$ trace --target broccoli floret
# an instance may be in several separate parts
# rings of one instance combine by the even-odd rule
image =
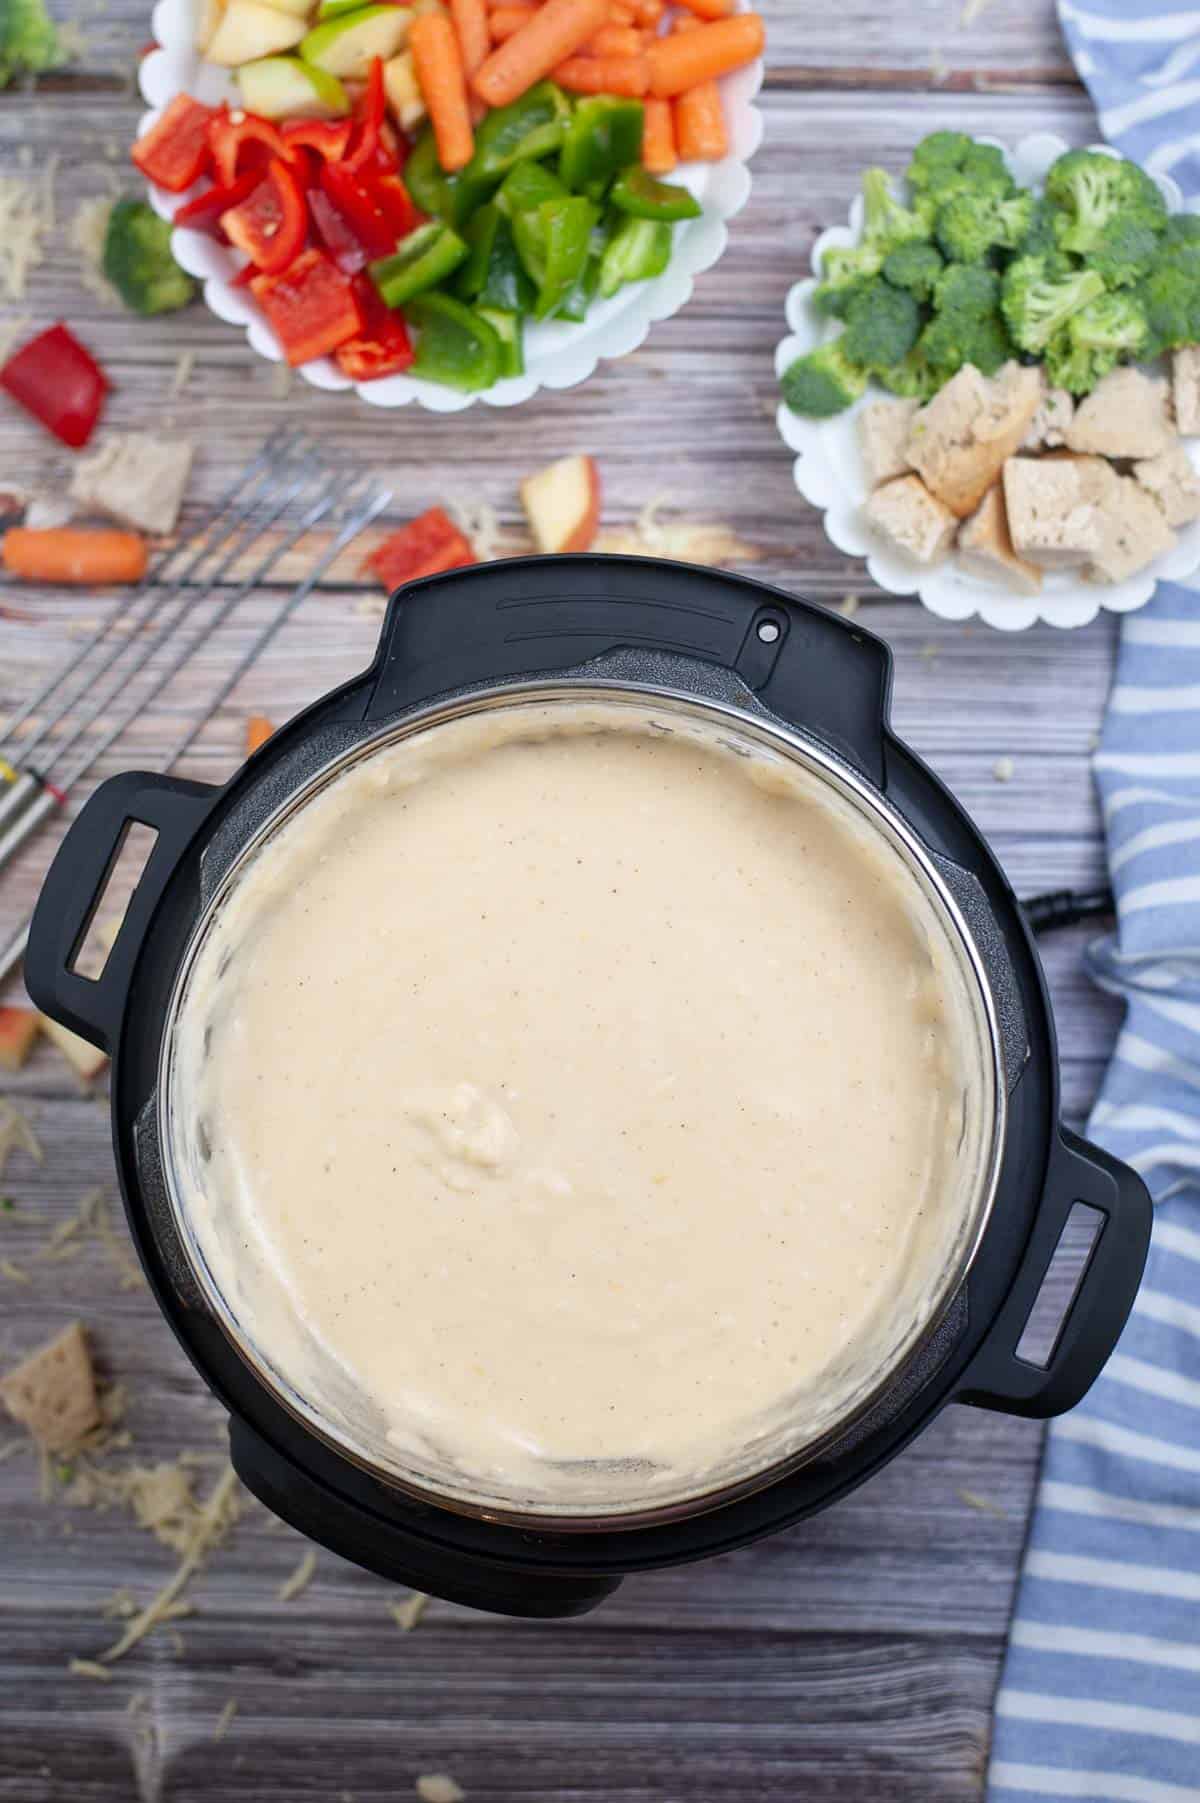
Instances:
[[[1149,335],[1146,316],[1137,299],[1126,293],[1111,293],[1102,295],[1071,315],[1066,329],[1075,346],[1092,351],[1113,352],[1124,358],[1136,358],[1142,353],[1148,341]]]
[[[913,295],[879,279],[852,301],[846,313],[846,329],[839,343],[844,356],[857,367],[871,371],[888,368],[900,362],[917,341],[921,325],[921,309]]]
[[[951,265],[945,269],[935,286],[933,301],[937,312],[965,319],[978,318],[995,309],[999,305],[1002,281],[998,272],[984,265]]]
[[[864,204],[863,241],[866,246],[876,248],[883,258],[901,243],[913,240],[927,240],[931,237],[934,209],[932,205],[919,197],[913,209],[905,208],[893,192],[887,172],[879,168],[871,168],[864,173],[862,184]]]
[[[1109,288],[1130,287],[1146,275],[1156,260],[1161,233],[1156,223],[1130,214],[1119,214],[1103,229],[1087,256],[1087,266],[1099,273]]]
[[[927,401],[935,394],[946,378],[930,366],[919,342],[900,363],[889,369],[876,372],[878,381],[893,393],[903,398]]]
[[[1162,240],[1165,247],[1189,245],[1200,251],[1200,213],[1182,213],[1168,216],[1164,222]]]
[[[1012,249],[1028,231],[1033,212],[1034,196],[1024,190],[1006,198],[994,193],[961,193],[954,196],[938,210],[936,225],[937,240],[946,257],[953,262],[974,263],[982,260],[995,249]]]
[[[826,418],[841,412],[861,396],[866,387],[867,375],[848,361],[843,352],[838,338],[795,360],[784,373],[781,386],[785,403],[796,413],[817,418]]]
[[[1117,365],[1119,358],[1115,351],[1089,348],[1076,343],[1068,329],[1064,328],[1051,338],[1043,353],[1043,364],[1046,376],[1051,386],[1064,389],[1076,396],[1087,395]]]
[[[948,265],[935,286],[934,297],[935,316],[922,333],[918,347],[927,366],[935,372],[940,386],[967,362],[990,375],[1014,354],[999,308],[1000,276],[996,271],[982,264],[966,265]]]
[[[183,308],[195,297],[196,283],[175,263],[170,250],[171,226],[142,201],[120,200],[113,206],[108,223],[103,252],[103,271],[129,309],[145,316]]]
[[[38,73],[59,66],[63,59],[57,31],[41,0],[0,0],[0,90],[22,75]]]
[[[992,194],[1002,197],[1012,192],[1015,185],[1000,150],[994,146],[977,143],[964,134],[944,131],[928,135],[916,146],[907,174],[915,194],[927,196],[939,206],[957,193]]]
[[[1051,167],[1046,177],[1045,190],[1047,198],[1061,211],[1056,228],[1061,248],[1086,258],[1098,242],[1106,226],[1120,214],[1145,225],[1165,220],[1165,202],[1153,181],[1132,162],[1095,152],[1075,151],[1063,154]]]
[[[1160,355],[1165,351],[1200,341],[1200,282],[1196,275],[1169,265],[1155,267],[1134,292],[1147,321],[1147,343],[1139,354],[1146,358]]]
[[[944,267],[942,256],[933,244],[912,240],[897,246],[884,261],[882,272],[885,279],[894,286],[908,291],[921,301],[930,301],[934,286]]]
[[[1060,216],[1043,195],[1034,198],[1027,227],[1023,236],[1014,246],[1014,254],[1018,256],[1034,255],[1062,261],[1064,274],[1068,266],[1066,257],[1060,252],[1055,229],[1055,220]]]
[[[1005,272],[1002,286],[1001,307],[1013,340],[1025,351],[1038,354],[1071,315],[1104,292],[1103,279],[1093,271],[1083,270],[1061,277],[1051,276],[1045,258],[1023,257],[1013,261]]]
[[[881,252],[873,246],[858,245],[854,246],[834,246],[824,252],[821,261],[822,279],[813,292],[812,301],[819,312],[835,317],[844,317],[848,304],[879,272],[883,260]]]

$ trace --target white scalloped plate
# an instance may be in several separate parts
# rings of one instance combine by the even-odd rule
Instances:
[[[717,263],[727,246],[727,223],[745,204],[751,188],[747,165],[763,138],[763,119],[754,102],[764,77],[762,60],[726,78],[721,84],[730,131],[731,154],[720,163],[681,165],[676,177],[703,203],[702,217],[677,225],[670,268],[656,280],[632,286],[594,306],[583,323],[545,322],[531,326],[526,333],[526,375],[499,382],[480,394],[469,394],[402,374],[353,385],[329,357],[303,365],[299,372],[312,386],[332,390],[355,389],[370,404],[388,408],[414,403],[437,412],[458,412],[478,400],[502,407],[520,404],[542,388],[565,389],[588,379],[601,359],[621,358],[641,345],[653,324],[678,312],[691,298],[695,277]],[[177,93],[187,92],[209,103],[238,99],[231,73],[204,62],[194,47],[198,10],[197,0],[158,0],[152,15],[152,31],[159,48],[142,59],[139,78],[142,94],[152,110],[139,123],[139,136]],[[172,249],[178,263],[202,282],[206,304],[222,319],[242,327],[254,351],[273,362],[283,361],[281,348],[249,292],[230,285],[242,259],[208,235],[183,228],[173,232]],[[149,202],[167,220],[193,194],[171,195],[150,185]]]
[[[891,594],[915,594],[929,611],[942,618],[960,620],[977,615],[985,624],[1001,630],[1021,630],[1040,621],[1063,629],[1087,624],[1102,610],[1126,613],[1147,603],[1159,579],[1185,579],[1200,569],[1200,521],[1180,531],[1174,548],[1127,582],[1111,586],[1088,583],[1068,571],[1047,572],[1040,596],[1015,595],[999,582],[989,582],[960,568],[953,558],[930,570],[888,545],[867,521],[863,509],[869,493],[859,446],[858,414],[875,389],[863,401],[832,419],[820,421],[803,418],[781,403],[777,415],[780,434],[796,455],[794,477],[800,495],[823,512],[826,532],[833,545],[848,555],[865,558],[872,581]],[[822,317],[809,302],[825,248],[858,243],[862,222],[862,198],[854,198],[848,226],[828,229],[814,244],[811,261],[813,276],[797,284],[789,293],[785,311],[791,334],[776,348],[776,371],[780,376],[795,358],[836,333],[839,325]],[[1023,186],[1040,185],[1051,163],[1070,146],[1055,135],[1043,133],[1025,137],[1013,151],[999,144],[1015,177]],[[1155,177],[1171,212],[1184,210],[1181,192],[1169,177]],[[1193,462],[1200,471],[1200,439],[1187,444]],[[1092,147],[1116,155],[1107,145]]]

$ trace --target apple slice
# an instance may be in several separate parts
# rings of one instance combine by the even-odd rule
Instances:
[[[205,53],[220,23],[224,9],[224,0],[201,0],[196,31],[195,46],[201,54]]]
[[[244,106],[248,111],[271,120],[298,118],[323,120],[345,116],[350,110],[350,101],[343,84],[335,77],[295,57],[271,57],[242,65],[237,71],[236,77]]]
[[[87,1083],[98,1074],[108,1062],[107,1054],[48,1016],[40,1015],[39,1021],[40,1028],[69,1061],[82,1079]]]
[[[295,47],[305,35],[305,21],[254,0],[230,0],[207,48],[206,57],[213,63],[232,68],[272,56]]]
[[[259,0],[260,3],[280,12],[295,18],[301,19],[307,23],[312,9],[311,0]]]
[[[0,1006],[0,1067],[15,1072],[25,1064],[40,1030],[39,1016],[34,1010],[13,1006]]]
[[[414,59],[411,50],[406,50],[386,63],[383,70],[386,101],[389,108],[402,130],[409,132],[426,117],[427,110],[416,76]]]
[[[386,62],[397,54],[407,43],[411,21],[410,9],[395,5],[383,4],[363,7],[327,20],[305,35],[300,45],[300,55],[307,62],[341,79],[367,79],[373,58],[380,57]]]
[[[590,548],[595,538],[599,522],[602,494],[599,472],[593,457],[574,455],[560,459],[525,480],[520,487],[521,500],[538,550],[548,554],[584,552]]]

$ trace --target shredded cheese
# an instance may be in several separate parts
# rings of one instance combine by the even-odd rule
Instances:
[[[70,1674],[104,1682],[111,1682],[115,1675],[111,1669],[93,1661],[81,1658],[73,1658],[68,1661],[67,1669]]]
[[[102,304],[115,308],[121,305],[120,297],[103,272],[104,247],[113,203],[111,196],[98,196],[81,201],[69,226],[69,240],[78,257],[80,278],[85,289]]]
[[[289,1602],[301,1594],[308,1586],[312,1579],[316,1564],[315,1550],[310,1548],[303,1556],[293,1572],[278,1589],[277,1594],[280,1602]]]
[[[493,561],[501,554],[501,531],[498,516],[494,508],[486,502],[470,503],[458,498],[453,498],[447,502],[447,510],[453,522],[470,542],[476,559],[481,562]]]
[[[418,1626],[427,1608],[430,1599],[425,1593],[414,1592],[402,1603],[388,1604],[389,1611],[402,1632],[411,1632]]]
[[[196,360],[195,351],[185,350],[180,355],[176,364],[169,390],[169,398],[178,398],[186,388],[194,371]]]
[[[0,1465],[20,1451],[27,1449],[30,1444],[29,1439],[14,1439],[0,1446]]]
[[[1002,1519],[1008,1519],[1007,1511],[1001,1506],[988,1498],[968,1489],[961,1488],[957,1491],[959,1498],[970,1507],[984,1513],[990,1514]]]
[[[273,366],[271,381],[271,390],[272,398],[279,400],[286,399],[290,391],[292,384],[293,372],[290,366],[281,362]]]
[[[0,1258],[0,1274],[10,1281],[22,1284],[28,1284],[31,1280],[28,1272],[9,1258]]]
[[[223,1707],[216,1720],[213,1731],[212,1738],[217,1741],[223,1740],[238,1710],[238,1699],[230,1698]]]
[[[12,1103],[0,1097],[0,1178],[4,1175],[8,1160],[16,1150],[23,1150],[38,1165],[44,1164],[44,1151],[28,1120]]]
[[[171,1608],[190,1579],[216,1545],[221,1541],[238,1518],[239,1510],[236,1494],[237,1476],[230,1465],[218,1480],[200,1511],[191,1532],[189,1546],[173,1575],[144,1609],[130,1621],[122,1635],[100,1655],[101,1663],[112,1664],[122,1658],[163,1620],[169,1619]]]
[[[37,176],[30,180],[17,176],[0,177],[0,294],[12,301],[21,300],[26,293],[29,275],[44,259],[43,241],[56,224],[54,186],[59,157],[51,156]],[[19,159],[24,168],[30,168],[33,162],[31,147],[25,144],[21,151],[30,151],[30,155]]]
[[[32,316],[25,314],[13,316],[0,322],[0,362],[6,361],[18,342],[28,334],[33,323]]]

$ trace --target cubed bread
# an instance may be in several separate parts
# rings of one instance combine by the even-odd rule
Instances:
[[[1134,468],[1134,478],[1156,501],[1170,527],[1179,529],[1200,517],[1200,479],[1184,446],[1179,444],[1153,459],[1137,463]]]
[[[1200,346],[1193,345],[1180,348],[1174,352],[1172,360],[1172,384],[1174,408],[1177,428],[1180,433],[1186,435],[1200,434]]]
[[[996,482],[984,497],[978,509],[961,527],[957,540],[960,566],[988,581],[1002,581],[1016,593],[1037,594],[1042,587],[1042,572],[1038,567],[1017,555],[1009,531],[1002,484]]]
[[[50,1451],[60,1451],[75,1444],[101,1420],[91,1360],[83,1327],[77,1320],[0,1380],[0,1397],[13,1417],[24,1424],[41,1446]]]
[[[973,513],[1025,436],[1038,407],[1042,391],[1039,371],[1010,362],[992,379],[984,378],[974,366],[966,365],[914,417],[907,449],[908,459],[932,494],[961,519]]]
[[[1113,370],[1078,406],[1066,434],[1066,445],[1075,452],[1129,460],[1151,459],[1170,449],[1177,439],[1170,415],[1167,381],[1145,375],[1132,366]]]
[[[1009,459],[1004,468],[1004,496],[1012,544],[1019,557],[1044,569],[1080,567],[1101,553],[1103,534],[1103,504],[1108,485],[1118,479],[1104,459],[1063,456],[1036,458],[1019,456]]]
[[[931,565],[943,557],[949,549],[957,528],[957,516],[928,491],[917,476],[909,475],[883,485],[870,496],[865,509],[868,519],[893,546],[923,565]]]
[[[1146,567],[1175,544],[1176,540],[1158,503],[1135,479],[1113,475],[1113,489],[1101,510],[1102,532],[1100,549],[1084,569],[1085,578],[1094,582],[1110,584],[1122,582]]]
[[[1055,448],[1063,446],[1074,415],[1075,403],[1069,392],[1063,389],[1049,387],[1041,371],[1041,390],[1038,408],[1020,447],[1024,451]]]
[[[112,434],[95,452],[75,464],[70,489],[71,498],[85,511],[104,514],[125,526],[150,534],[169,535],[176,526],[194,455],[191,444],[147,433]]]
[[[859,414],[860,445],[869,488],[873,490],[885,483],[906,473],[911,467],[907,456],[906,447],[912,422],[920,403],[914,399],[888,398],[870,402]]]

